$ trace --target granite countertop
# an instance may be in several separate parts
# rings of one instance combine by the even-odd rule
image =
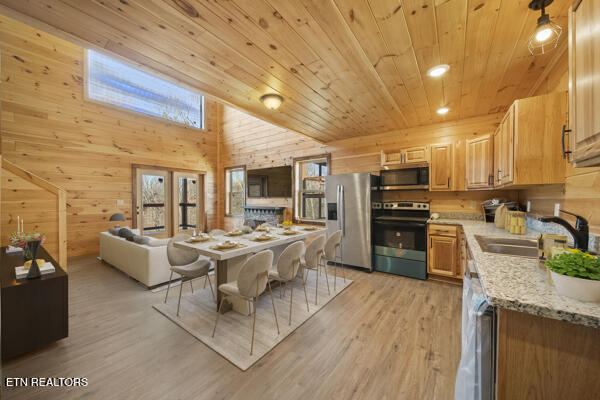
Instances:
[[[482,221],[448,219],[428,220],[432,224],[460,225],[462,227],[486,296],[491,305],[503,308],[597,328],[600,328],[600,303],[581,302],[558,294],[547,278],[547,273],[539,268],[537,259],[519,257],[483,252],[475,238],[475,235],[517,238],[529,237],[536,238],[540,232],[529,229],[526,235],[519,235],[511,234],[502,229],[496,228],[493,223],[486,223]]]

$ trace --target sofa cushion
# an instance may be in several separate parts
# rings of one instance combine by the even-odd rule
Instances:
[[[150,241],[150,239],[148,237],[139,235],[134,235],[133,237],[133,241],[138,244],[145,244],[147,245]]]
[[[120,235],[119,234],[119,230],[122,228],[118,226],[114,227],[112,227],[108,229],[108,232],[113,235],[116,236]]]
[[[169,239],[158,239],[148,238],[150,239],[147,245],[151,247],[158,247],[167,246]]]
[[[133,236],[134,236],[134,233],[128,228],[121,228],[119,231],[118,236],[121,237],[122,237],[131,241]],[[132,238],[131,239],[127,239],[130,238]]]

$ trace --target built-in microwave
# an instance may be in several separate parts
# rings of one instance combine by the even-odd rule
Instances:
[[[380,190],[427,190],[429,187],[429,165],[426,163],[420,163],[418,164],[413,164],[393,169],[385,169],[380,171]]]

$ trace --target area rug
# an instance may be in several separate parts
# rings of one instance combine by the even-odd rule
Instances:
[[[239,368],[244,371],[249,368],[350,285],[353,281],[338,277],[335,292],[333,288],[333,277],[329,277],[330,295],[328,292],[324,274],[319,276],[318,295],[318,304],[315,306],[315,272],[311,271],[306,283],[309,306],[308,313],[302,283],[296,279],[293,290],[293,308],[291,325],[288,325],[290,305],[290,285],[282,292],[280,287],[272,288],[280,331],[277,335],[271,300],[267,290],[259,297],[256,315],[256,324],[253,355],[250,355],[250,346],[252,327],[252,316],[243,315],[233,311],[227,312],[220,317],[214,338],[211,337],[216,317],[216,305],[212,298],[208,286],[203,290],[201,286],[182,297],[179,318],[176,314],[178,290],[171,296],[166,304],[162,302],[153,306],[159,312]]]

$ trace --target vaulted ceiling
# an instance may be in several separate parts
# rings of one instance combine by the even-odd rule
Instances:
[[[503,111],[515,99],[530,95],[557,51],[541,56],[530,56],[526,43],[540,14],[527,9],[528,0],[136,0],[0,0],[0,12],[40,28],[104,50],[160,72],[260,118],[307,135],[322,142]],[[561,41],[566,41],[567,13],[571,0],[556,0],[547,10],[564,31]],[[258,99],[265,93],[279,93],[286,99],[278,111],[267,110]],[[431,78],[426,74],[429,68],[441,63],[450,65],[450,71],[441,78]],[[444,117],[435,111],[443,105],[451,110]]]

